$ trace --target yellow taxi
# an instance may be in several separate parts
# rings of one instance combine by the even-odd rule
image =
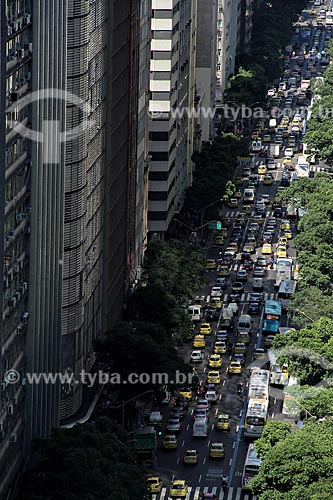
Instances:
[[[266,134],[263,136],[263,137],[262,141],[266,143],[268,143],[272,140],[271,139],[270,135]]]
[[[202,323],[200,327],[200,329],[199,333],[203,335],[210,335],[212,331],[210,323]]]
[[[172,483],[170,491],[170,496],[173,497],[180,498],[184,498],[187,496],[188,488],[187,484],[185,480],[174,480]]]
[[[283,232],[283,237],[285,237],[288,241],[288,239],[292,239],[293,235],[291,229],[285,229]]]
[[[228,203],[228,206],[231,208],[237,208],[238,206],[238,200],[235,198],[231,198]]]
[[[221,380],[221,377],[219,371],[213,370],[209,371],[208,372],[208,378],[207,380],[209,384],[220,384]]]
[[[290,221],[288,220],[282,220],[281,223],[281,229],[284,230],[290,230],[291,228]]]
[[[206,264],[206,270],[215,270],[216,268],[216,261],[213,259],[207,259]]]
[[[292,163],[292,158],[289,156],[285,157],[283,159],[283,165],[285,165],[291,163]]]
[[[220,355],[218,354],[211,354],[209,358],[209,367],[212,368],[220,368],[222,365],[222,359]]]
[[[227,227],[226,228],[231,226],[232,222],[231,218],[227,217],[225,217],[224,219],[223,217],[222,223],[223,227]]]
[[[283,246],[287,246],[288,242],[287,238],[285,236],[281,236],[278,241],[278,247],[279,245]]]
[[[259,224],[257,225],[262,225],[263,223],[263,217],[260,215],[255,215],[253,218],[253,222]]]
[[[203,335],[196,335],[193,340],[193,344],[192,342],[193,347],[198,348],[204,348],[206,347],[206,343],[205,338]]]
[[[264,177],[263,182],[264,185],[272,185],[273,181],[273,179],[271,175],[270,174],[266,174]]]
[[[287,249],[285,245],[279,245],[276,252],[277,256],[277,257],[282,258],[286,258],[287,256]]]
[[[185,397],[189,400],[193,399],[192,398],[192,390],[190,388],[182,387],[179,392],[179,395]]]
[[[265,175],[267,172],[267,167],[264,165],[259,165],[258,168],[257,172],[259,176],[260,175]]]
[[[216,341],[214,345],[214,353],[217,354],[225,354],[227,351],[227,347],[225,342],[221,341]]]
[[[237,253],[239,249],[238,246],[239,245],[235,242],[231,242],[228,244],[228,248],[234,248],[235,252]]]
[[[231,271],[230,270],[228,267],[228,266],[223,265],[219,267],[218,275],[221,277],[225,277],[229,276]]]
[[[222,234],[223,238],[227,238],[228,236],[228,232],[227,228],[223,228],[221,231],[221,236]]]
[[[199,460],[199,454],[197,450],[186,450],[184,454],[183,460],[184,464],[197,464]]]
[[[262,252],[263,256],[265,254],[271,254],[272,252],[272,245],[269,243],[264,243],[262,247]]]
[[[146,488],[148,493],[158,493],[161,491],[163,484],[162,480],[157,476],[148,477],[146,483]]]
[[[217,443],[213,443],[210,445],[209,456],[211,458],[224,458],[225,454],[224,447],[223,443],[221,443],[215,442]]]
[[[250,342],[250,335],[246,332],[239,332],[236,338],[236,344],[242,343],[249,344]]]
[[[242,366],[240,362],[236,361],[231,361],[228,367],[227,372],[230,374],[241,374],[242,372]]]
[[[230,420],[229,415],[223,414],[219,414],[217,418],[216,425],[217,426],[215,426],[217,430],[230,430]]]
[[[174,435],[165,435],[163,439],[163,449],[177,449],[178,445],[178,441],[176,436]]]
[[[217,235],[214,239],[214,244],[220,246],[224,244],[224,239],[222,235]]]
[[[260,131],[256,130],[252,132],[251,135],[251,139],[255,140],[259,138],[259,132]]]
[[[239,176],[238,176],[236,177],[235,178],[234,184],[235,183],[237,185],[242,185],[243,183],[243,177]]]
[[[235,344],[234,353],[237,354],[243,354],[245,355],[247,350],[247,346],[244,342],[242,343],[240,342]]]
[[[238,190],[234,193],[234,196],[236,199],[240,199],[242,196],[242,194],[240,190]]]
[[[212,297],[210,301],[210,307],[212,308],[221,309],[223,304],[222,302],[222,298],[220,297]],[[203,333],[202,331],[201,333]]]

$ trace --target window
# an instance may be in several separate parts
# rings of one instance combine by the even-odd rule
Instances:
[[[151,160],[154,161],[168,161],[168,157],[169,157],[168,151],[164,151],[166,152],[151,152]]]
[[[167,212],[163,211],[148,211],[148,219],[151,220],[156,220],[154,221],[161,220],[166,220],[167,218]]]
[[[168,132],[150,132],[149,135],[149,139],[153,141],[168,141],[169,137],[169,136]]]
[[[149,180],[152,181],[166,181],[168,178],[168,172],[162,171],[163,172],[159,171],[160,172],[149,172]]]
[[[148,193],[148,199],[151,201],[166,201],[167,199],[168,193],[164,191],[153,191]]]

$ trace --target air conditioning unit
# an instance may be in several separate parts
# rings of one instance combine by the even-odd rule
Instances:
[[[28,46],[29,53],[32,53],[33,49],[33,44],[31,43],[29,43]]]
[[[12,33],[12,27],[8,25],[7,28],[7,34],[9,37]]]
[[[22,322],[23,324],[27,324],[28,322],[30,313],[29,312],[25,312],[22,316]]]
[[[31,72],[28,72],[26,75],[26,80],[29,81],[31,80]]]
[[[28,288],[28,282],[23,282],[21,286],[22,286],[22,287],[25,292]]]
[[[18,325],[16,328],[16,332],[19,336],[22,332],[22,326]]]
[[[15,444],[17,441],[17,437],[16,433],[13,433],[10,438],[9,443],[11,444]]]
[[[24,376],[21,380],[21,385],[24,386],[25,386],[27,381],[25,377]]]
[[[14,409],[14,407],[11,403],[9,406],[8,404],[7,414],[9,415],[13,415]]]
[[[14,396],[12,399],[12,402],[15,407],[18,403],[18,396]]]
[[[4,391],[6,390],[7,386],[7,382],[3,382],[2,384],[1,382],[1,390]]]
[[[26,207],[25,208],[25,214],[30,214],[32,211],[32,207],[28,206]]]
[[[31,15],[30,14],[26,14],[25,17],[27,25],[28,24],[31,22]]]
[[[17,301],[16,297],[12,297],[10,300],[10,306],[12,307],[16,307],[16,303]]]
[[[18,291],[17,290],[14,294],[14,299],[15,297],[17,301],[19,301],[21,297],[21,293]]]

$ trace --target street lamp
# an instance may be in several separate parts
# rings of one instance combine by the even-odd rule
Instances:
[[[311,416],[309,417],[313,417],[315,416],[311,414],[307,409],[302,406],[296,398],[289,393],[287,392],[284,393],[289,396],[292,400],[296,402],[299,407],[306,413],[304,414]]]
[[[306,313],[299,309],[295,309],[295,311],[304,316],[312,322],[315,322],[315,320],[307,315]]]

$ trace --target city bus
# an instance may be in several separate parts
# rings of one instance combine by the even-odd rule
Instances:
[[[242,478],[242,490],[250,490],[250,482],[252,478],[256,476],[259,472],[259,468],[261,464],[262,460],[258,456],[253,443],[250,443],[248,449],[244,466]]]
[[[245,419],[244,428],[244,436],[252,438],[257,438],[261,437],[264,427],[267,421],[268,415],[268,408],[269,402],[268,400],[262,401],[250,400],[247,410]]]
[[[262,332],[265,334],[270,334],[268,333],[274,334],[278,333],[281,319],[282,311],[282,306],[280,301],[276,300],[266,300],[264,306],[264,310],[263,323]]]
[[[249,402],[254,400],[263,402],[269,400],[269,393],[270,371],[259,368],[253,368],[251,372],[249,387],[248,396],[248,400]]]
[[[278,258],[276,264],[275,275],[274,286],[279,288],[281,281],[286,280],[290,280],[292,277],[292,273],[293,263],[292,259],[288,258]]]
[[[297,285],[297,281],[289,279],[290,280],[283,280],[280,284],[277,297],[280,302],[281,302],[282,308],[283,309],[287,309],[294,293],[295,293]]]

